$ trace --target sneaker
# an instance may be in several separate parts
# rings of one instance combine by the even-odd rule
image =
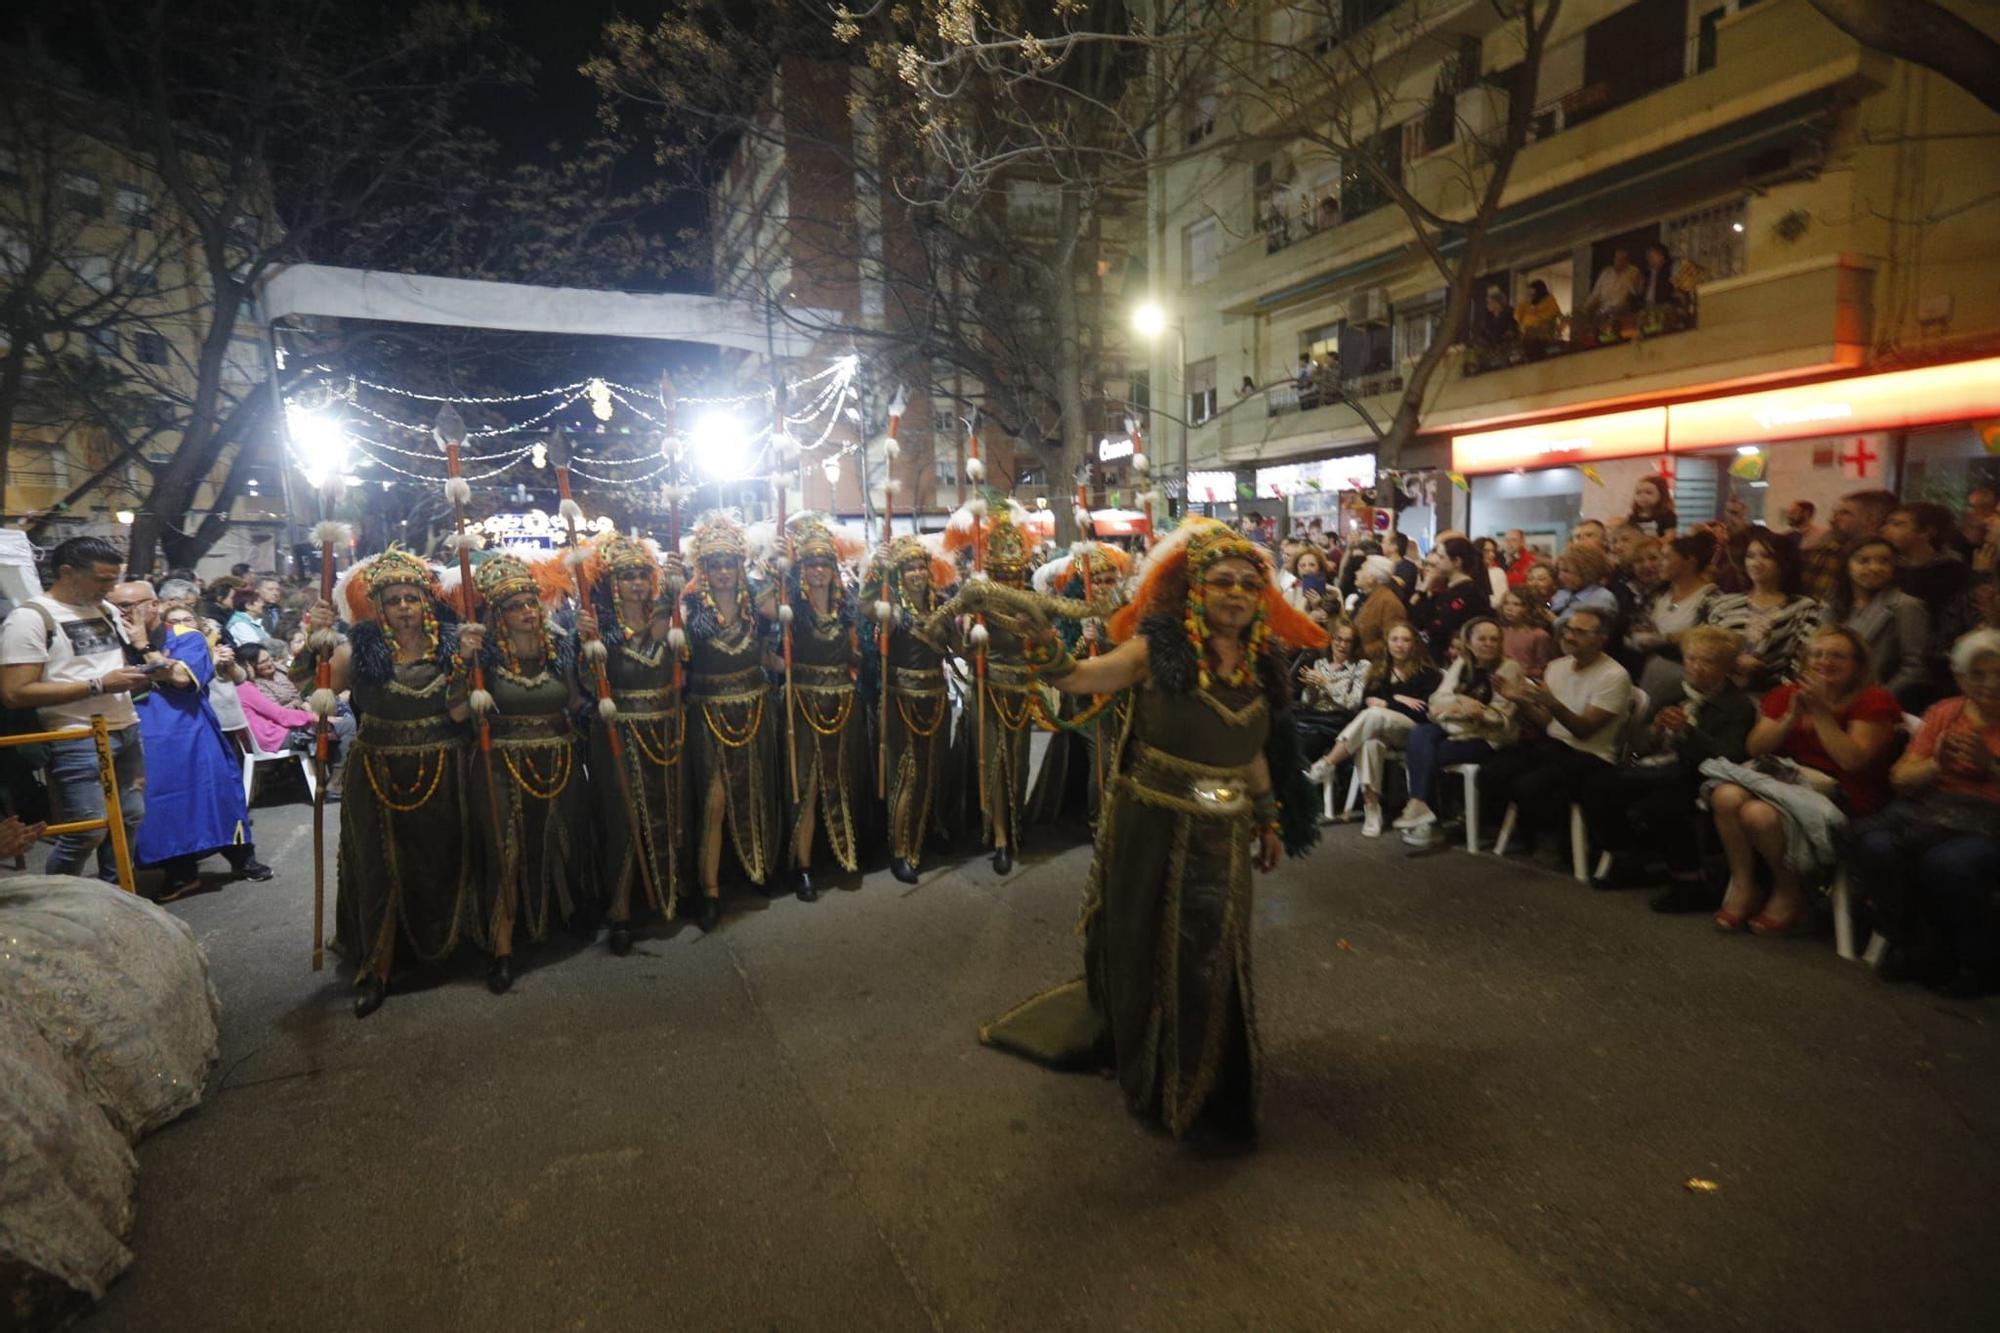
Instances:
[[[1383,818],[1379,805],[1366,810],[1362,827],[1362,836],[1371,838],[1379,837],[1383,830]]]
[[[1438,823],[1438,818],[1434,811],[1427,809],[1418,814],[1406,813],[1398,817],[1390,826],[1400,831],[1429,827]]]
[[[1413,850],[1426,851],[1438,847],[1442,842],[1434,819],[1433,821],[1405,828],[1402,832],[1402,841]]]

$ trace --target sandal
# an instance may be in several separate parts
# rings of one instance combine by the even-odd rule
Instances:
[[[1751,933],[1768,938],[1791,938],[1811,934],[1815,925],[1814,914],[1808,907],[1787,920],[1778,920],[1763,912],[1752,918],[1748,924]]]
[[[1716,928],[1720,931],[1726,933],[1733,933],[1743,929],[1745,922],[1743,914],[1729,911],[1725,909],[1716,911],[1713,918]]]

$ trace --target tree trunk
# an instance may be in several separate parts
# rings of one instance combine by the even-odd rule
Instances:
[[[1829,22],[1863,44],[1936,72],[1961,87],[1990,109],[2000,113],[2000,40],[1940,5],[1924,0],[1809,0]]]
[[[227,278],[219,247],[211,257],[210,272],[218,278],[216,296],[197,362],[196,388],[182,440],[172,459],[155,474],[153,486],[133,524],[127,566],[143,576],[170,533],[177,536],[203,482],[211,475],[223,449],[234,436],[233,424],[241,419],[248,401],[261,395],[255,389],[232,407],[226,420],[219,417],[221,371],[228,343],[242,305],[243,292],[233,278]]]
[[[25,376],[26,347],[16,340],[8,348],[4,361],[0,363],[0,521],[4,521],[7,513],[5,499],[10,477],[13,448],[13,428],[15,413]]]

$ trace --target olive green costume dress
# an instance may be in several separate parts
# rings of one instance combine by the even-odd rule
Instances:
[[[885,751],[888,840],[890,855],[919,868],[927,836],[950,837],[949,802],[942,797],[948,776],[953,711],[945,671],[945,651],[925,636],[918,619],[900,604],[894,611],[888,651],[887,713],[877,720]],[[870,634],[871,647],[880,647],[874,634]],[[871,652],[871,660],[880,665],[879,655]],[[870,696],[880,699],[879,687]]]
[[[375,622],[358,622],[351,631],[349,698],[359,726],[347,753],[337,858],[336,949],[355,965],[357,982],[373,977],[387,981],[404,952],[425,963],[448,957],[464,938],[483,944],[467,838],[467,728],[449,718],[447,696],[453,693],[455,626],[444,626],[434,655],[413,663],[395,662],[392,643]],[[298,665],[309,681],[314,662],[305,652]]]
[[[1102,817],[1080,925],[1085,937],[1085,977],[1039,995],[980,1029],[981,1041],[1062,1069],[1114,1064],[1130,1109],[1163,1124],[1177,1138],[1202,1121],[1235,1132],[1255,1127],[1258,1053],[1250,942],[1257,823],[1249,793],[1251,768],[1273,739],[1284,697],[1281,665],[1263,661],[1258,685],[1201,687],[1181,625],[1171,617],[1152,617],[1141,626],[1149,645],[1150,681],[1135,691],[1130,721],[1119,747],[1109,803]],[[1279,799],[1297,807],[1310,800],[1291,783],[1280,783]],[[1298,852],[1310,845],[1310,831],[1295,836]]]
[[[692,810],[702,811],[717,776],[724,788],[726,829],[738,863],[751,883],[763,886],[773,870],[772,854],[777,845],[780,790],[780,738],[782,697],[774,698],[763,667],[764,642],[758,617],[752,612],[725,629],[695,594],[683,601],[690,653],[687,669],[685,776]]]
[[[571,721],[573,661],[567,640],[550,635],[551,650],[538,661],[521,661],[518,671],[503,663],[490,636],[484,651],[486,685],[495,705],[488,717],[492,739],[491,773],[501,826],[494,828],[486,790],[489,768],[475,751],[470,761],[472,795],[468,799],[482,852],[490,949],[507,954],[520,934],[537,943],[547,937],[551,923],[592,925],[600,907],[590,839],[590,799],[582,759],[582,743]]]
[[[819,819],[815,835],[824,837],[839,867],[850,872],[859,868],[859,831],[870,792],[866,709],[859,708],[854,668],[858,661],[857,635],[851,618],[838,613],[822,618],[813,611],[806,597],[794,599],[792,677],[795,699],[790,738],[800,800],[788,820],[787,856],[795,855],[797,830],[807,811],[803,799],[816,790]]]
[[[640,912],[671,918],[681,887],[685,798],[682,762],[686,737],[686,716],[674,679],[674,659],[667,641],[629,637],[600,610],[600,623],[605,624],[606,672],[617,714],[609,722],[593,710],[589,754],[608,921],[623,924],[634,918],[636,895]],[[609,738],[614,727],[620,739],[624,780],[620,782]]]
[[[1003,839],[1016,853],[1021,849],[1029,786],[1031,747],[1043,703],[1040,685],[1031,678],[1023,654],[1021,637],[1010,631],[991,626],[985,654],[984,706],[978,719],[983,735],[983,750],[976,736],[973,763],[981,765],[979,794],[982,801],[982,829],[988,845],[997,846]],[[975,677],[974,701],[976,707],[979,693]]]

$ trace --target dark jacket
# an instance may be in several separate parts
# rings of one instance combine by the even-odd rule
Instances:
[[[1686,777],[1695,777],[1703,761],[1719,758],[1741,763],[1747,758],[1747,739],[1759,716],[1757,701],[1751,694],[1728,681],[1700,707],[1689,731],[1668,741]],[[1688,700],[1683,682],[1676,682],[1653,703],[1648,721],[1669,707],[1685,706]]]

